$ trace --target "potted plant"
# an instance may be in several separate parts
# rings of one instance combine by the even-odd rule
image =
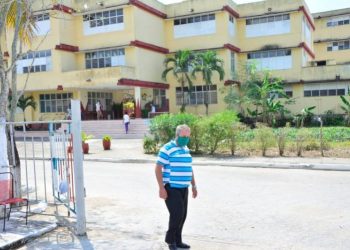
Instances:
[[[83,152],[84,154],[88,154],[89,152],[89,143],[88,145],[87,140],[92,139],[93,137],[93,135],[88,135],[84,132],[81,133],[82,140],[82,144]]]
[[[104,135],[102,141],[104,150],[110,150],[111,144],[111,138],[112,140],[111,136],[108,135]]]

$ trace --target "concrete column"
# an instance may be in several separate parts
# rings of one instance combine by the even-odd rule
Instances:
[[[135,103],[136,107],[135,105],[135,117],[137,118],[141,118],[141,87],[135,87],[134,93]]]

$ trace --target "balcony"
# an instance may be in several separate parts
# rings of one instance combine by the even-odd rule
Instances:
[[[79,70],[75,71],[70,71],[62,73],[62,80],[65,88],[84,88],[88,87],[95,88],[107,88],[116,87],[117,83],[120,78],[127,78],[131,79],[135,78],[135,68],[126,66],[119,66],[117,67],[99,68]]]
[[[339,80],[350,79],[350,64],[346,65],[334,65],[307,67],[302,68],[301,73],[301,79],[305,81],[330,81]]]

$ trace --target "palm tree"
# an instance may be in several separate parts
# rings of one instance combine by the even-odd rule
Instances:
[[[204,104],[206,108],[206,115],[208,115],[209,103],[209,99],[208,92],[209,86],[213,84],[212,81],[213,73],[216,72],[219,74],[219,79],[221,82],[224,78],[225,74],[223,67],[223,60],[217,57],[217,55],[215,51],[206,51],[206,52],[198,54],[195,61],[195,67],[192,72],[192,75],[194,78],[197,72],[202,74],[202,77],[207,87],[207,91],[204,92]]]
[[[35,111],[37,104],[33,96],[24,97],[23,94],[19,99],[17,105],[23,112],[24,123],[26,120],[25,115],[25,111],[28,107],[32,107]]]
[[[35,21],[33,17],[33,12],[32,8],[33,2],[25,0],[15,0],[9,2],[7,6],[7,10],[5,19],[6,29],[13,31],[13,35],[14,34],[11,46],[11,63],[14,64],[18,61],[23,53],[23,45],[31,46],[31,42],[35,36],[35,32],[37,28]],[[10,121],[14,121],[14,119],[17,103],[18,100],[23,93],[18,96],[17,89],[17,70],[14,66],[11,71],[11,86],[12,96],[10,114]],[[4,39],[7,39],[6,34]]]
[[[15,65],[17,60],[19,60],[23,53],[23,44],[30,45],[30,42],[34,36],[35,24],[32,9],[33,1],[21,0],[13,0],[11,1],[0,1],[0,34],[1,38],[0,47],[0,83],[1,87],[0,100],[0,122],[6,121],[6,117],[8,102],[9,89],[11,88],[13,97],[10,114],[10,121],[13,121],[18,98],[17,95],[17,73]],[[14,144],[15,150],[15,155],[13,158],[11,150],[8,156],[3,154],[7,154],[7,143],[1,146],[5,147],[0,156],[0,162],[5,161],[9,159],[11,165],[13,165],[13,171],[15,179],[15,188],[14,190],[17,197],[21,197],[21,180],[20,163],[16,144]],[[7,64],[3,58],[3,51],[11,51],[11,61]],[[5,129],[0,129],[0,138],[5,138],[9,141],[10,137],[5,135],[6,133]],[[11,48],[7,48],[5,44],[11,44]],[[6,36],[7,33],[13,34],[10,36]],[[15,158],[15,162],[11,160]]]
[[[165,59],[164,62],[165,69],[162,73],[162,79],[165,80],[169,72],[172,72],[178,83],[180,83],[181,87],[182,99],[182,105],[180,110],[181,112],[185,112],[185,108],[186,106],[184,89],[187,83],[190,92],[192,87],[192,82],[189,75],[189,68],[192,64],[193,56],[192,52],[188,50],[180,50],[175,53],[174,57],[170,57]]]

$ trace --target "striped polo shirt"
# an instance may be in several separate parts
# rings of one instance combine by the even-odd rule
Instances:
[[[164,145],[160,150],[158,155],[157,164],[163,165],[163,181],[164,185],[169,183],[171,187],[176,188],[186,188],[190,185],[192,178],[192,157],[189,150],[187,146],[183,147],[179,147],[174,140]]]

